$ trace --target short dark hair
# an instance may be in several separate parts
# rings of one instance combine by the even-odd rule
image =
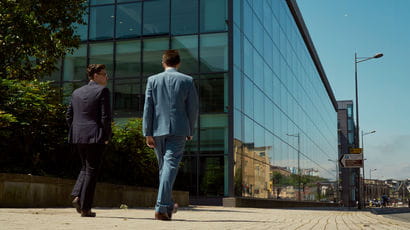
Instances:
[[[180,58],[178,50],[166,50],[163,55],[162,58],[162,62],[166,64],[167,66],[174,67],[180,63]]]
[[[106,68],[107,67],[103,64],[90,64],[89,66],[88,64],[87,71],[87,75],[88,79],[92,80],[93,78],[94,80],[94,74],[97,73],[98,73]]]

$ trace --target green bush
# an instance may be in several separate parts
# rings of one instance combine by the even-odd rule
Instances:
[[[142,134],[142,120],[139,118],[129,119],[125,125],[113,124],[113,138],[106,151],[102,168],[101,180],[114,183],[143,186],[156,187],[158,183],[158,167],[156,157],[154,151],[146,146],[145,142],[145,138]]]
[[[51,87],[50,82],[10,80],[0,78],[0,172],[18,173],[53,176],[76,179],[81,166],[80,158],[71,145],[67,144],[67,133],[68,129],[65,119],[66,106],[60,103],[59,90]],[[104,155],[100,181],[122,184],[156,187],[158,182],[158,169],[156,157],[153,150],[145,146],[145,139],[142,135],[142,120],[137,118],[128,120],[127,124],[121,125],[113,124],[113,138]]]

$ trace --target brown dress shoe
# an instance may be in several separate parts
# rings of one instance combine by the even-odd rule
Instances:
[[[179,207],[178,203],[174,203],[173,210],[170,212],[168,212],[168,215],[171,220],[173,214],[176,213]]]
[[[162,220],[167,221],[171,220],[168,215],[167,213],[163,213],[155,212],[155,219],[158,220]]]
[[[82,210],[81,211],[81,217],[96,217],[96,213],[95,212],[91,212],[91,210],[86,211]]]
[[[73,207],[77,209],[75,210],[79,213],[81,213],[80,200],[78,196],[74,198],[72,202]]]

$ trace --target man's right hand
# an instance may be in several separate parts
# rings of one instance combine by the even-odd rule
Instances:
[[[193,136],[187,136],[186,139],[187,141],[191,141],[193,138]]]
[[[146,139],[146,143],[149,148],[155,148],[155,141],[153,137],[154,136],[147,136]]]

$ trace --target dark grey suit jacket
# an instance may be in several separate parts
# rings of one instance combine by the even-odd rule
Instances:
[[[106,141],[110,140],[112,131],[111,126],[112,120],[110,102],[110,94],[109,89],[102,86],[91,80],[88,84],[77,89],[73,92],[70,104],[66,114],[66,119],[69,126],[69,134],[68,138],[69,143],[78,144],[102,144]]]

